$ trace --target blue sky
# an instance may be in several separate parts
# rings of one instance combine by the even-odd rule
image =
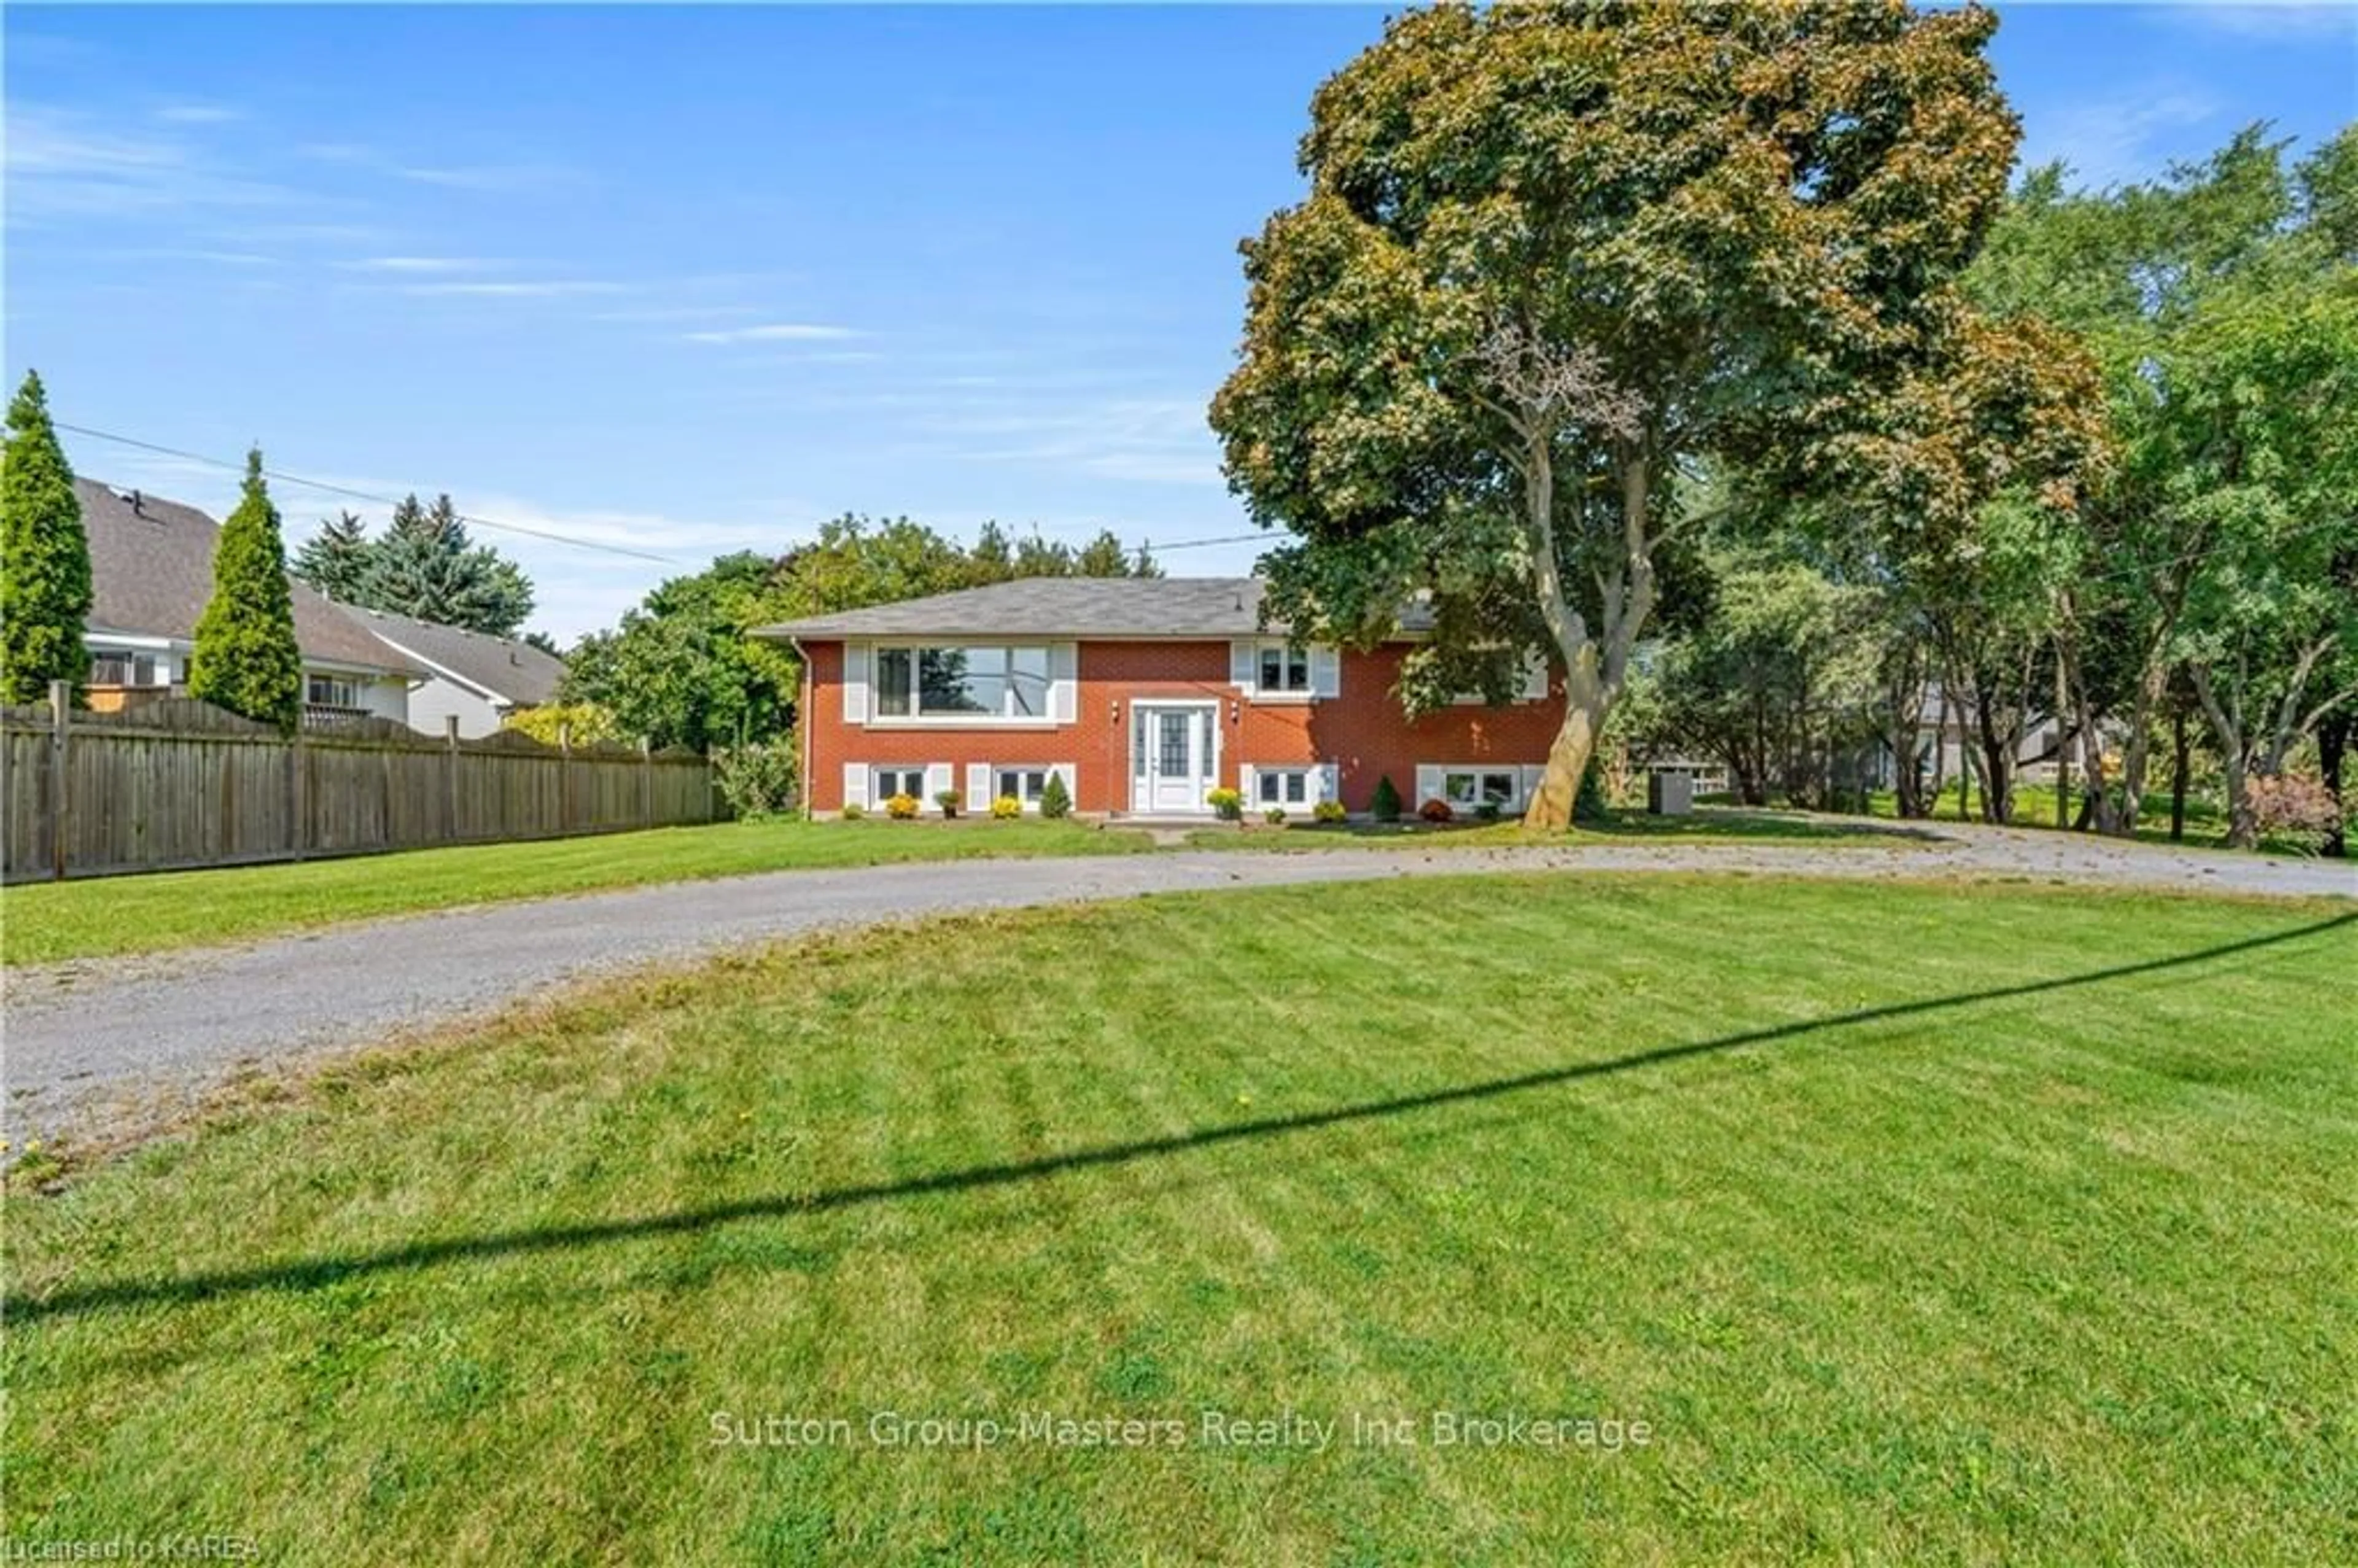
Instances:
[[[261,440],[274,467],[373,492],[450,490],[464,512],[671,557],[674,568],[484,531],[535,576],[544,627],[566,638],[611,621],[656,580],[733,547],[778,551],[843,510],[909,514],[963,534],[988,518],[1074,538],[1109,525],[1130,541],[1217,537],[1248,528],[1222,483],[1202,411],[1230,362],[1243,300],[1235,243],[1299,191],[1293,157],[1313,89],[1381,28],[1373,8],[41,8],[6,10],[5,375],[41,369],[59,419],[213,456]],[[2070,158],[2093,183],[2136,178],[2210,149],[2255,117],[2311,141],[2358,114],[2358,13],[2321,6],[2006,6],[1995,53],[2034,159]],[[79,471],[222,510],[231,475],[78,436],[68,446]],[[290,543],[343,502],[280,485]],[[1171,553],[1174,571],[1246,570],[1250,545]]]

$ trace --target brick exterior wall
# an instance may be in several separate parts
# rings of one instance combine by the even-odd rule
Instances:
[[[843,806],[844,766],[953,764],[961,790],[967,765],[1076,764],[1075,809],[1094,815],[1130,811],[1130,704],[1157,698],[1217,700],[1220,730],[1219,783],[1237,788],[1240,768],[1336,763],[1343,803],[1355,814],[1368,810],[1379,777],[1388,773],[1412,811],[1418,763],[1540,764],[1563,718],[1560,681],[1546,698],[1498,707],[1456,705],[1410,722],[1392,692],[1405,644],[1342,654],[1339,696],[1316,701],[1258,699],[1230,685],[1230,645],[1226,640],[1155,642],[1085,641],[1078,645],[1076,722],[1050,729],[907,728],[847,723],[843,718],[843,643],[807,643],[803,697],[805,775],[810,809],[829,814]]]

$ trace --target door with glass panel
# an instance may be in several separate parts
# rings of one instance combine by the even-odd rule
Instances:
[[[1201,814],[1209,809],[1206,797],[1214,784],[1217,763],[1215,729],[1217,709],[1214,705],[1137,705],[1133,708],[1132,743],[1133,811],[1156,814]]]

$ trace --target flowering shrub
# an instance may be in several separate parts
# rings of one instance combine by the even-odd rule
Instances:
[[[2255,775],[2247,782],[2247,796],[2256,829],[2263,836],[2288,842],[2313,853],[2323,846],[2335,824],[2339,806],[2321,780],[2299,774]]]
[[[919,815],[920,804],[915,796],[903,793],[898,793],[888,798],[884,803],[886,811],[890,817],[896,820],[907,820],[915,818]]]
[[[1000,820],[1010,820],[1021,817],[1022,811],[1022,802],[1016,795],[1003,795],[993,799],[990,806],[990,812],[993,818]]]
[[[1207,794],[1206,800],[1219,818],[1226,820],[1240,820],[1243,802],[1241,794],[1233,788],[1216,787]]]
[[[785,813],[793,808],[796,796],[797,760],[795,745],[791,738],[783,738],[714,752],[711,758],[716,784],[735,816],[754,821]]]
[[[934,798],[946,818],[956,818],[963,803],[962,792],[953,789],[937,792]]]
[[[1424,801],[1418,809],[1418,816],[1427,822],[1436,824],[1445,824],[1454,820],[1455,813],[1451,806],[1444,800],[1435,797]]]
[[[859,802],[847,802],[842,807],[839,814],[840,818],[844,820],[857,821],[866,817],[866,809]]]
[[[1314,821],[1322,824],[1338,824],[1347,820],[1347,813],[1342,803],[1336,800],[1322,800],[1314,805],[1313,811]]]

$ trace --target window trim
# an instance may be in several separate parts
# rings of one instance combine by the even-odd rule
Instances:
[[[1438,796],[1455,811],[1476,812],[1485,804],[1495,805],[1501,816],[1515,815],[1527,808],[1520,767],[1516,765],[1479,764],[1439,764],[1440,786]],[[1505,779],[1510,792],[1502,799],[1492,801],[1485,795],[1485,783],[1492,779]],[[1470,795],[1462,801],[1452,795],[1450,785],[1454,777],[1472,780]]]
[[[1052,729],[1061,727],[1055,717],[1056,658],[1054,641],[979,638],[968,641],[901,638],[869,642],[866,659],[867,727],[878,729],[981,728],[1010,729]],[[923,709],[922,656],[925,651],[996,649],[1007,656],[1000,676],[1005,686],[999,712]],[[1044,711],[1034,714],[1015,711],[1016,685],[1013,676],[1013,654],[1018,650],[1036,650],[1042,655],[1046,674],[1041,691]],[[892,712],[884,708],[882,669],[886,655],[898,653],[909,655],[908,712]]]
[[[930,770],[928,764],[871,764],[869,770],[869,796],[875,809],[882,809],[884,802],[898,794],[906,794],[918,802],[921,811],[928,803],[925,785]],[[882,782],[888,774],[914,779],[919,786],[915,791],[887,790],[882,786]]]
[[[1251,640],[1251,681],[1247,690],[1256,700],[1290,702],[1315,700],[1317,680],[1315,656],[1312,643],[1296,643],[1283,638],[1260,638]],[[1293,660],[1297,654],[1301,663],[1302,685],[1297,687],[1289,685],[1271,687],[1264,684],[1262,678],[1266,659],[1274,652],[1281,660],[1281,676],[1290,675]]]
[[[305,671],[304,701],[306,706],[359,710],[365,708],[364,683],[358,677],[315,671]],[[330,696],[323,697],[318,693],[323,684],[330,688]]]
[[[1314,765],[1256,767],[1254,771],[1254,806],[1260,807],[1308,808],[1317,804],[1321,786],[1319,778],[1324,767]],[[1271,784],[1278,784],[1278,792],[1273,798],[1266,793]]]
[[[1057,771],[1056,764],[1023,762],[1008,764],[991,763],[987,765],[992,786],[992,801],[998,800],[1007,794],[1012,794],[1026,813],[1037,813],[1047,778]],[[1027,793],[1021,788],[1012,792],[1002,792],[998,787],[1008,774],[1014,774],[1020,785],[1029,775],[1035,773],[1041,777],[1041,789]]]

